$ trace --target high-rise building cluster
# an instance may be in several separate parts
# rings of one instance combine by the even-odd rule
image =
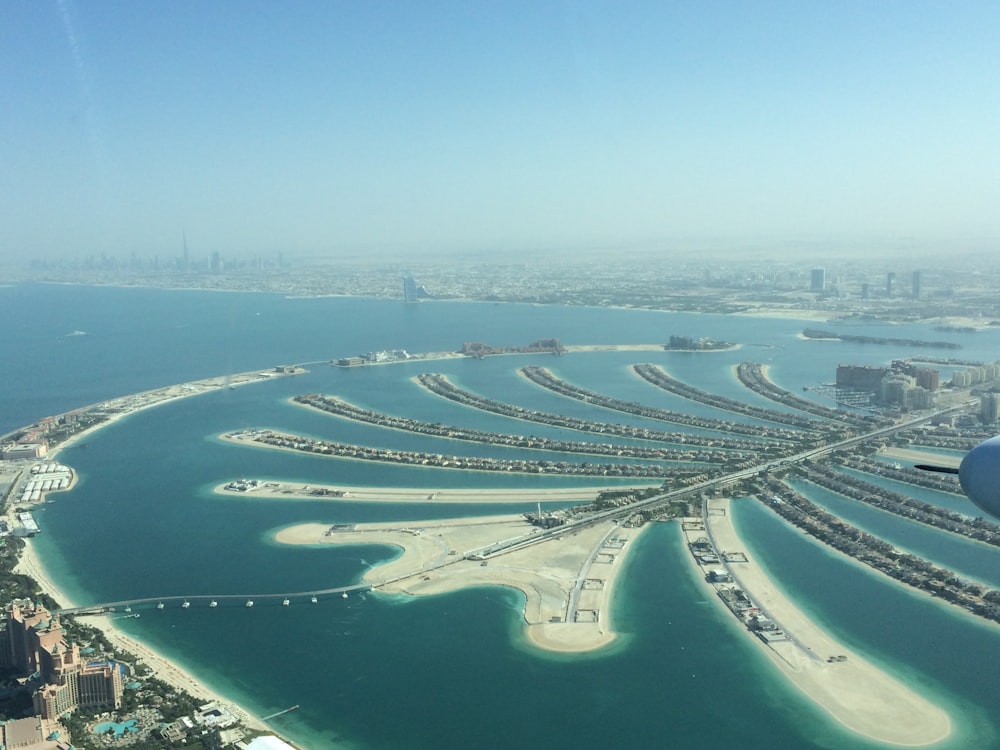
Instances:
[[[934,393],[939,387],[939,370],[918,367],[903,361],[893,361],[891,368],[854,365],[838,365],[836,372],[836,387],[872,393],[880,404],[897,407],[903,410],[931,408],[934,404]]]
[[[38,685],[33,694],[34,712],[43,719],[54,719],[80,708],[91,711],[114,710],[120,708],[124,685],[121,665],[111,661],[87,662],[82,659],[79,645],[67,641],[59,617],[50,613],[45,607],[29,600],[16,600],[7,608],[6,627],[4,648],[0,648],[0,661],[33,680]]]
[[[951,383],[952,387],[969,387],[993,381],[1000,378],[1000,362],[996,362],[979,366],[971,367],[961,370],[957,370],[952,374]]]

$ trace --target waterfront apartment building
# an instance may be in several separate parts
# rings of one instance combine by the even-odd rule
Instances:
[[[889,368],[858,365],[838,365],[836,371],[836,388],[848,388],[863,391],[876,392],[883,378],[892,372]]]
[[[6,460],[27,459],[32,459],[44,457],[47,453],[48,447],[44,441],[31,442],[13,443],[4,445],[0,450],[0,459]]]
[[[121,668],[113,662],[84,663],[78,644],[66,642],[59,617],[50,614],[45,607],[30,601],[15,601],[8,608],[6,626],[6,655],[12,665],[23,675],[34,676],[42,685],[32,694],[35,712],[44,719],[54,719],[80,708],[91,710],[114,710],[120,707],[124,686]]]

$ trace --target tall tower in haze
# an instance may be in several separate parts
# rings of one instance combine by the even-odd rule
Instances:
[[[891,298],[893,295],[893,285],[895,278],[895,272],[888,272],[886,279],[886,297]]]
[[[826,287],[826,274],[824,268],[814,268],[811,272],[811,280],[810,291],[824,291]]]
[[[405,302],[418,302],[418,294],[416,282],[412,275],[406,274],[403,278],[403,296]]]
[[[912,295],[913,299],[919,299],[921,292],[921,271],[918,270],[913,272],[912,277]]]

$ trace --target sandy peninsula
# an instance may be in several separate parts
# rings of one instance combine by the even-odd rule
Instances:
[[[565,652],[584,652],[600,648],[615,640],[610,607],[615,584],[627,553],[642,529],[621,526],[611,521],[593,525],[505,553],[491,554],[488,550],[498,542],[541,535],[541,530],[527,523],[522,516],[503,516],[401,524],[397,523],[362,524],[348,531],[322,524],[302,524],[278,531],[276,541],[287,544],[384,544],[399,547],[403,553],[394,560],[372,568],[363,579],[378,591],[416,595],[440,594],[471,586],[499,585],[517,589],[525,595],[523,616],[529,641],[543,649]]]
[[[687,541],[708,535],[718,551],[728,553],[738,561],[726,563],[725,567],[733,577],[732,584],[712,584],[707,581],[708,567],[719,568],[720,564],[702,566],[689,557],[700,581],[722,608],[729,612],[716,593],[717,587],[736,585],[789,636],[790,640],[765,642],[747,632],[791,683],[846,728],[871,739],[896,745],[917,746],[934,744],[950,736],[952,725],[947,713],[889,674],[878,668],[810,620],[768,577],[763,569],[746,553],[730,518],[728,499],[711,499],[700,530],[697,523],[685,523]]]

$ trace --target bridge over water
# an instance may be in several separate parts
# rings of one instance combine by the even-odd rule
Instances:
[[[194,607],[224,607],[270,605],[312,603],[321,599],[342,598],[346,595],[372,590],[373,586],[367,582],[345,586],[318,590],[280,593],[197,595],[173,595],[169,596],[140,598],[108,602],[82,607],[53,610],[54,614],[80,615],[101,614],[139,608],[155,608],[160,609]]]
[[[789,466],[804,460],[818,458],[838,450],[852,447],[871,439],[890,435],[964,407],[960,405],[943,409],[821,447],[808,449],[795,455],[769,461],[753,467],[671,491],[625,506],[594,513],[561,526],[500,541],[424,568],[375,583],[361,583],[319,590],[264,594],[178,595],[142,598],[109,602],[83,607],[55,610],[60,614],[101,614],[135,608],[167,608],[240,606],[249,607],[259,604],[278,605],[297,603],[313,603],[313,599],[340,597],[356,592],[370,591],[400,580],[424,574],[463,560],[483,560],[530,546],[576,531],[583,527],[604,521],[628,517],[640,510],[654,508],[667,502],[731,484],[742,479]]]

